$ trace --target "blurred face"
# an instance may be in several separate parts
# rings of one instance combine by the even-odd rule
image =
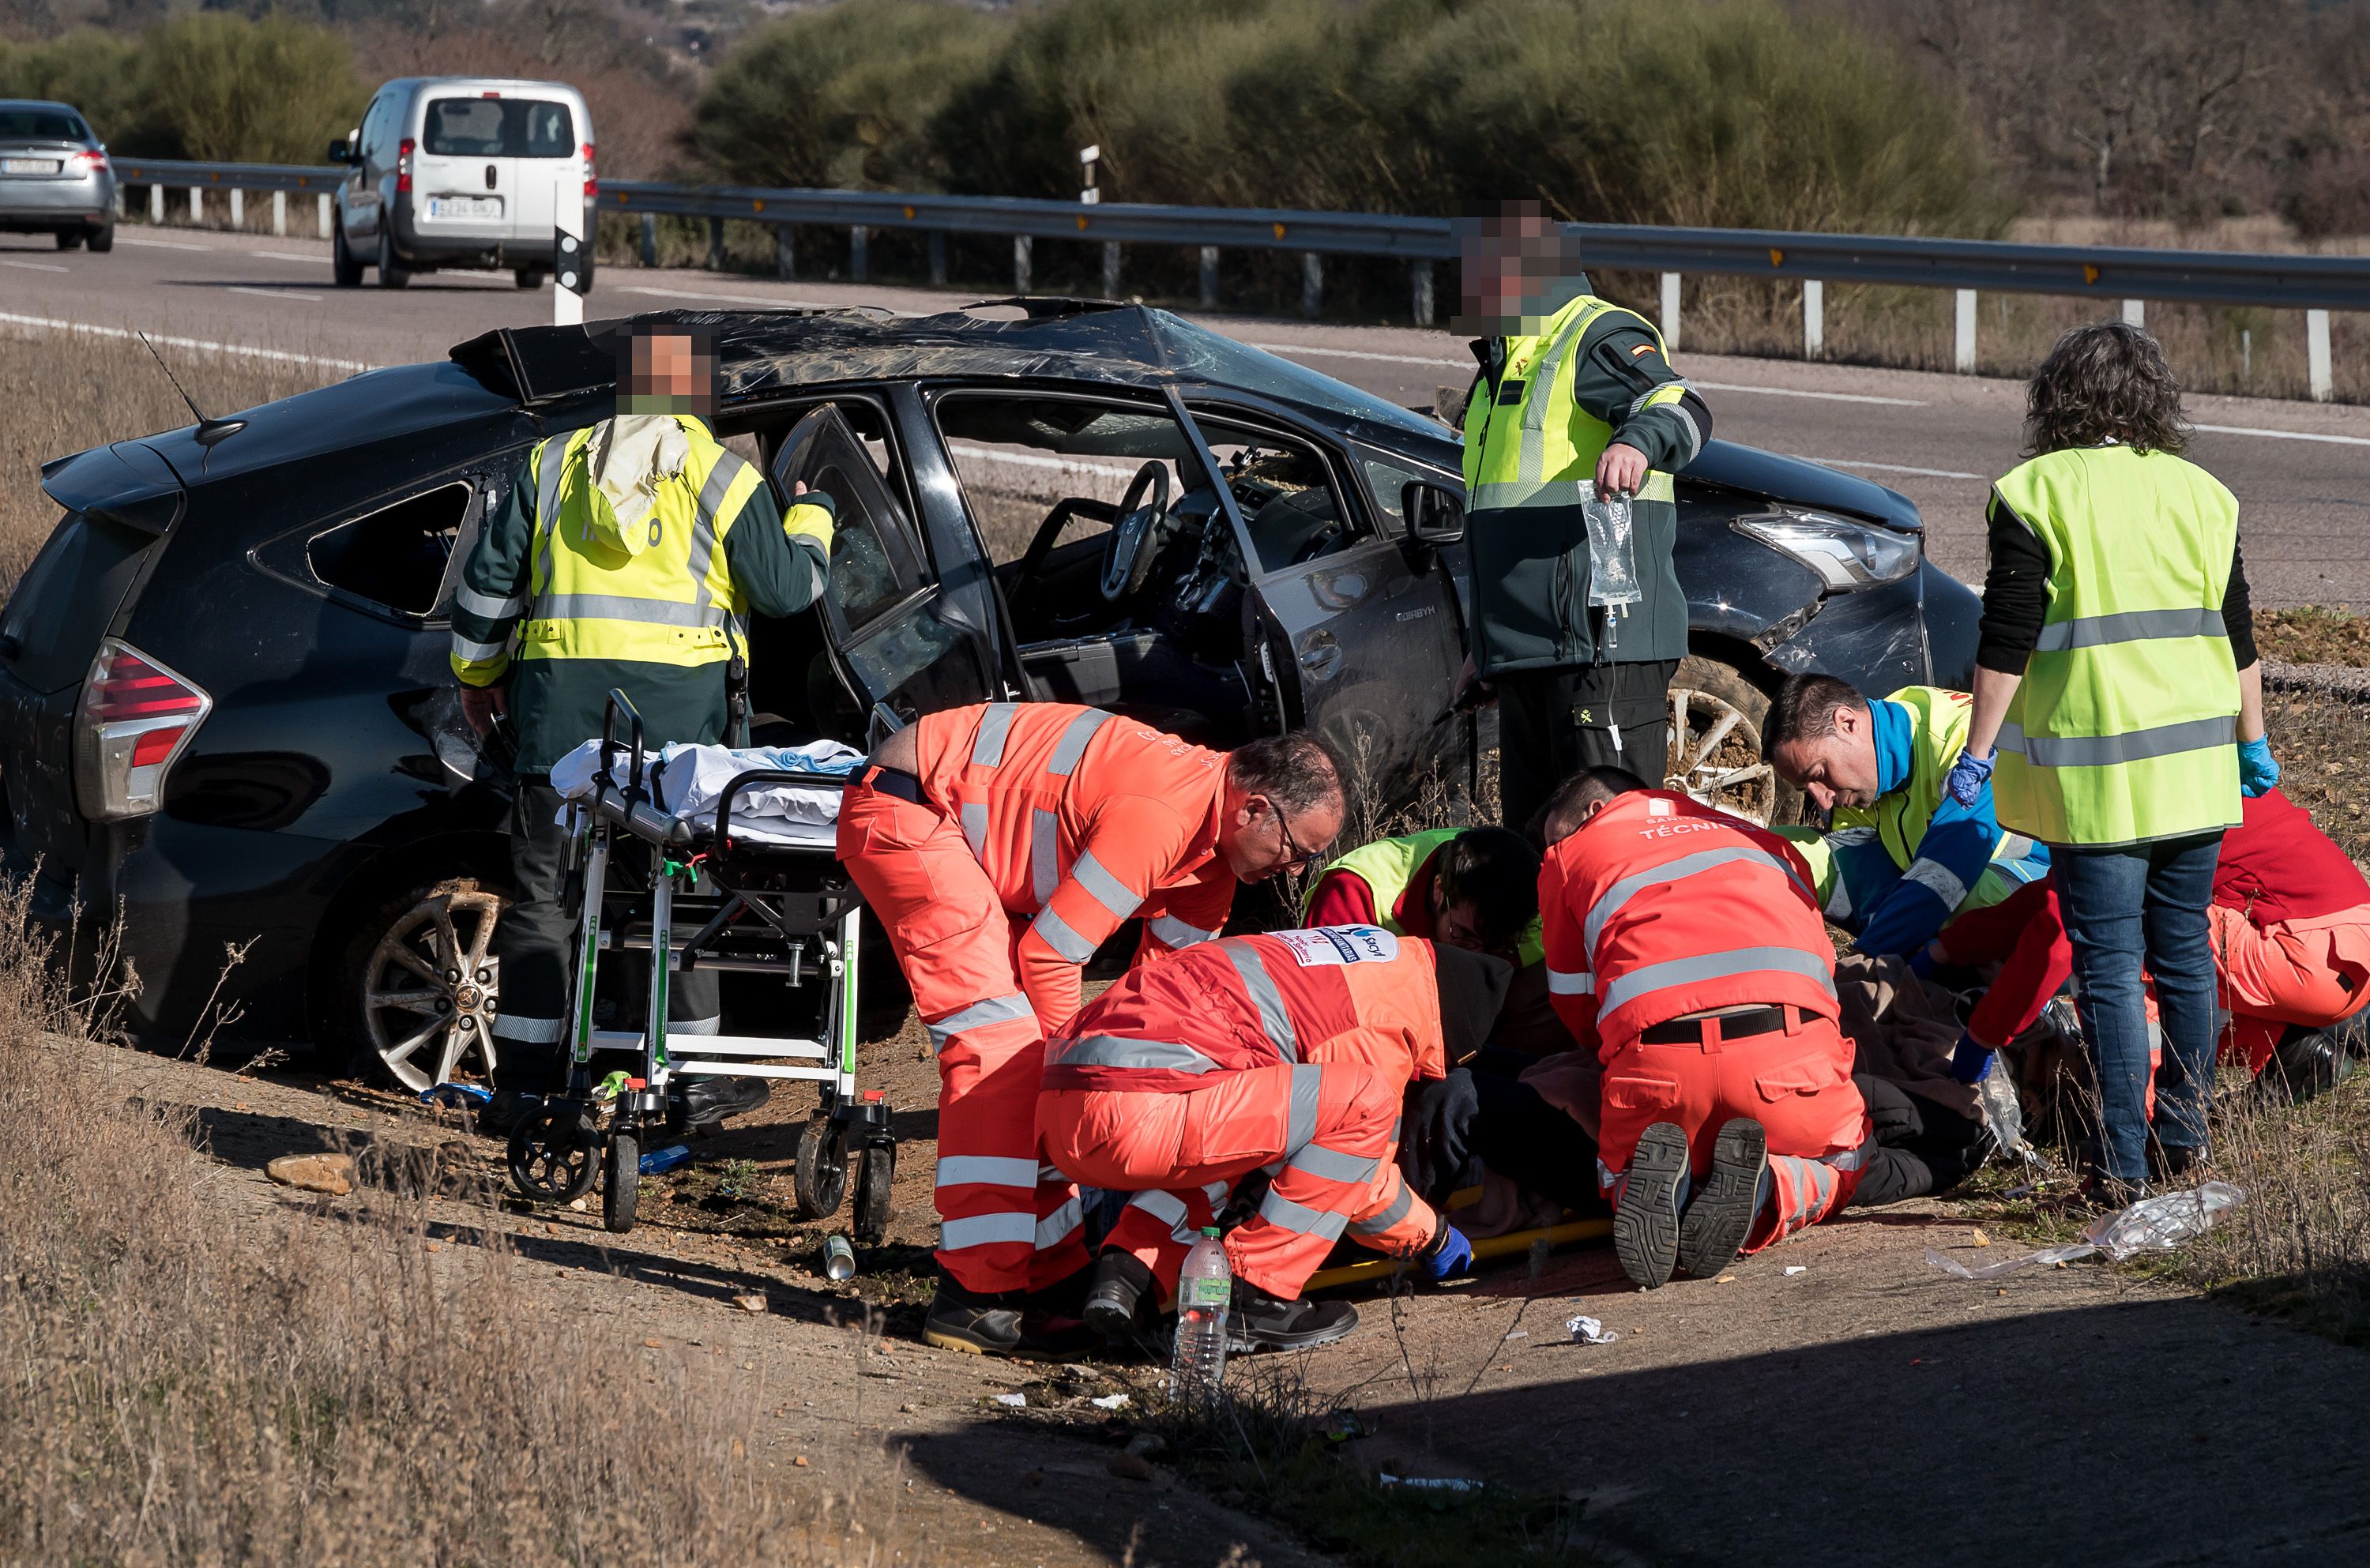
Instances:
[[[1342,828],[1342,811],[1337,804],[1290,813],[1265,794],[1241,791],[1229,783],[1216,848],[1238,881],[1248,883],[1261,882],[1281,872],[1304,870],[1323,855]]]
[[[1461,248],[1461,294],[1459,313],[1451,324],[1452,331],[1471,336],[1520,335],[1537,332],[1552,311],[1547,301],[1569,267],[1559,231],[1533,206],[1514,215],[1491,219],[1470,229]]]
[[[1871,714],[1868,710],[1839,706],[1833,711],[1834,732],[1813,739],[1791,741],[1778,747],[1769,759],[1780,777],[1803,790],[1821,810],[1831,811],[1839,807],[1865,808],[1873,805],[1879,797],[1879,775]]]
[[[631,361],[627,390],[630,400],[660,400],[694,407],[704,401],[713,375],[712,360],[697,352],[694,340],[686,334],[650,333],[637,336],[631,343]]]

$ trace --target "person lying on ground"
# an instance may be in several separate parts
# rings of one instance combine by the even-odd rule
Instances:
[[[1098,1189],[1133,1193],[1101,1245],[1084,1308],[1086,1320],[1112,1342],[1130,1342],[1176,1290],[1179,1270],[1192,1241],[1231,1205],[1257,1205],[1224,1239],[1236,1285],[1229,1330],[1237,1345],[1303,1349],[1346,1336],[1358,1320],[1349,1303],[1306,1300],[1302,1288],[1344,1233],[1435,1281],[1463,1271],[1472,1260],[1468,1242],[1402,1182],[1395,1159],[1402,1095],[1410,1078],[1437,1078],[1478,1049],[1504,1000],[1511,966],[1496,958],[1363,925],[1229,938],[1129,972],[1048,1043],[1036,1116],[1047,1159],[1071,1179]],[[1237,1186],[1260,1172],[1271,1173],[1256,1200]]]

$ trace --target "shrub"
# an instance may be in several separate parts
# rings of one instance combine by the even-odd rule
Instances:
[[[152,112],[173,131],[185,156],[202,160],[317,163],[327,143],[353,125],[366,99],[346,44],[333,33],[271,16],[256,22],[206,11],[174,19],[143,35],[140,83]]]

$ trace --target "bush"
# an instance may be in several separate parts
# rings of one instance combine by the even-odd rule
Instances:
[[[2307,240],[2370,234],[2370,155],[2354,146],[2325,148],[2298,162],[2281,192],[2278,209]]]

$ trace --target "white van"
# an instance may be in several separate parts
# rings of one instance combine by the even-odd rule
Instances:
[[[402,287],[413,273],[445,268],[512,270],[521,288],[539,288],[549,274],[554,256],[556,215],[563,203],[581,203],[589,222],[595,197],[594,137],[585,100],[575,88],[558,83],[500,78],[430,77],[394,79],[378,89],[357,129],[330,147],[330,158],[352,167],[337,198],[333,266],[338,286],[359,286],[365,266],[375,266],[381,287]]]

